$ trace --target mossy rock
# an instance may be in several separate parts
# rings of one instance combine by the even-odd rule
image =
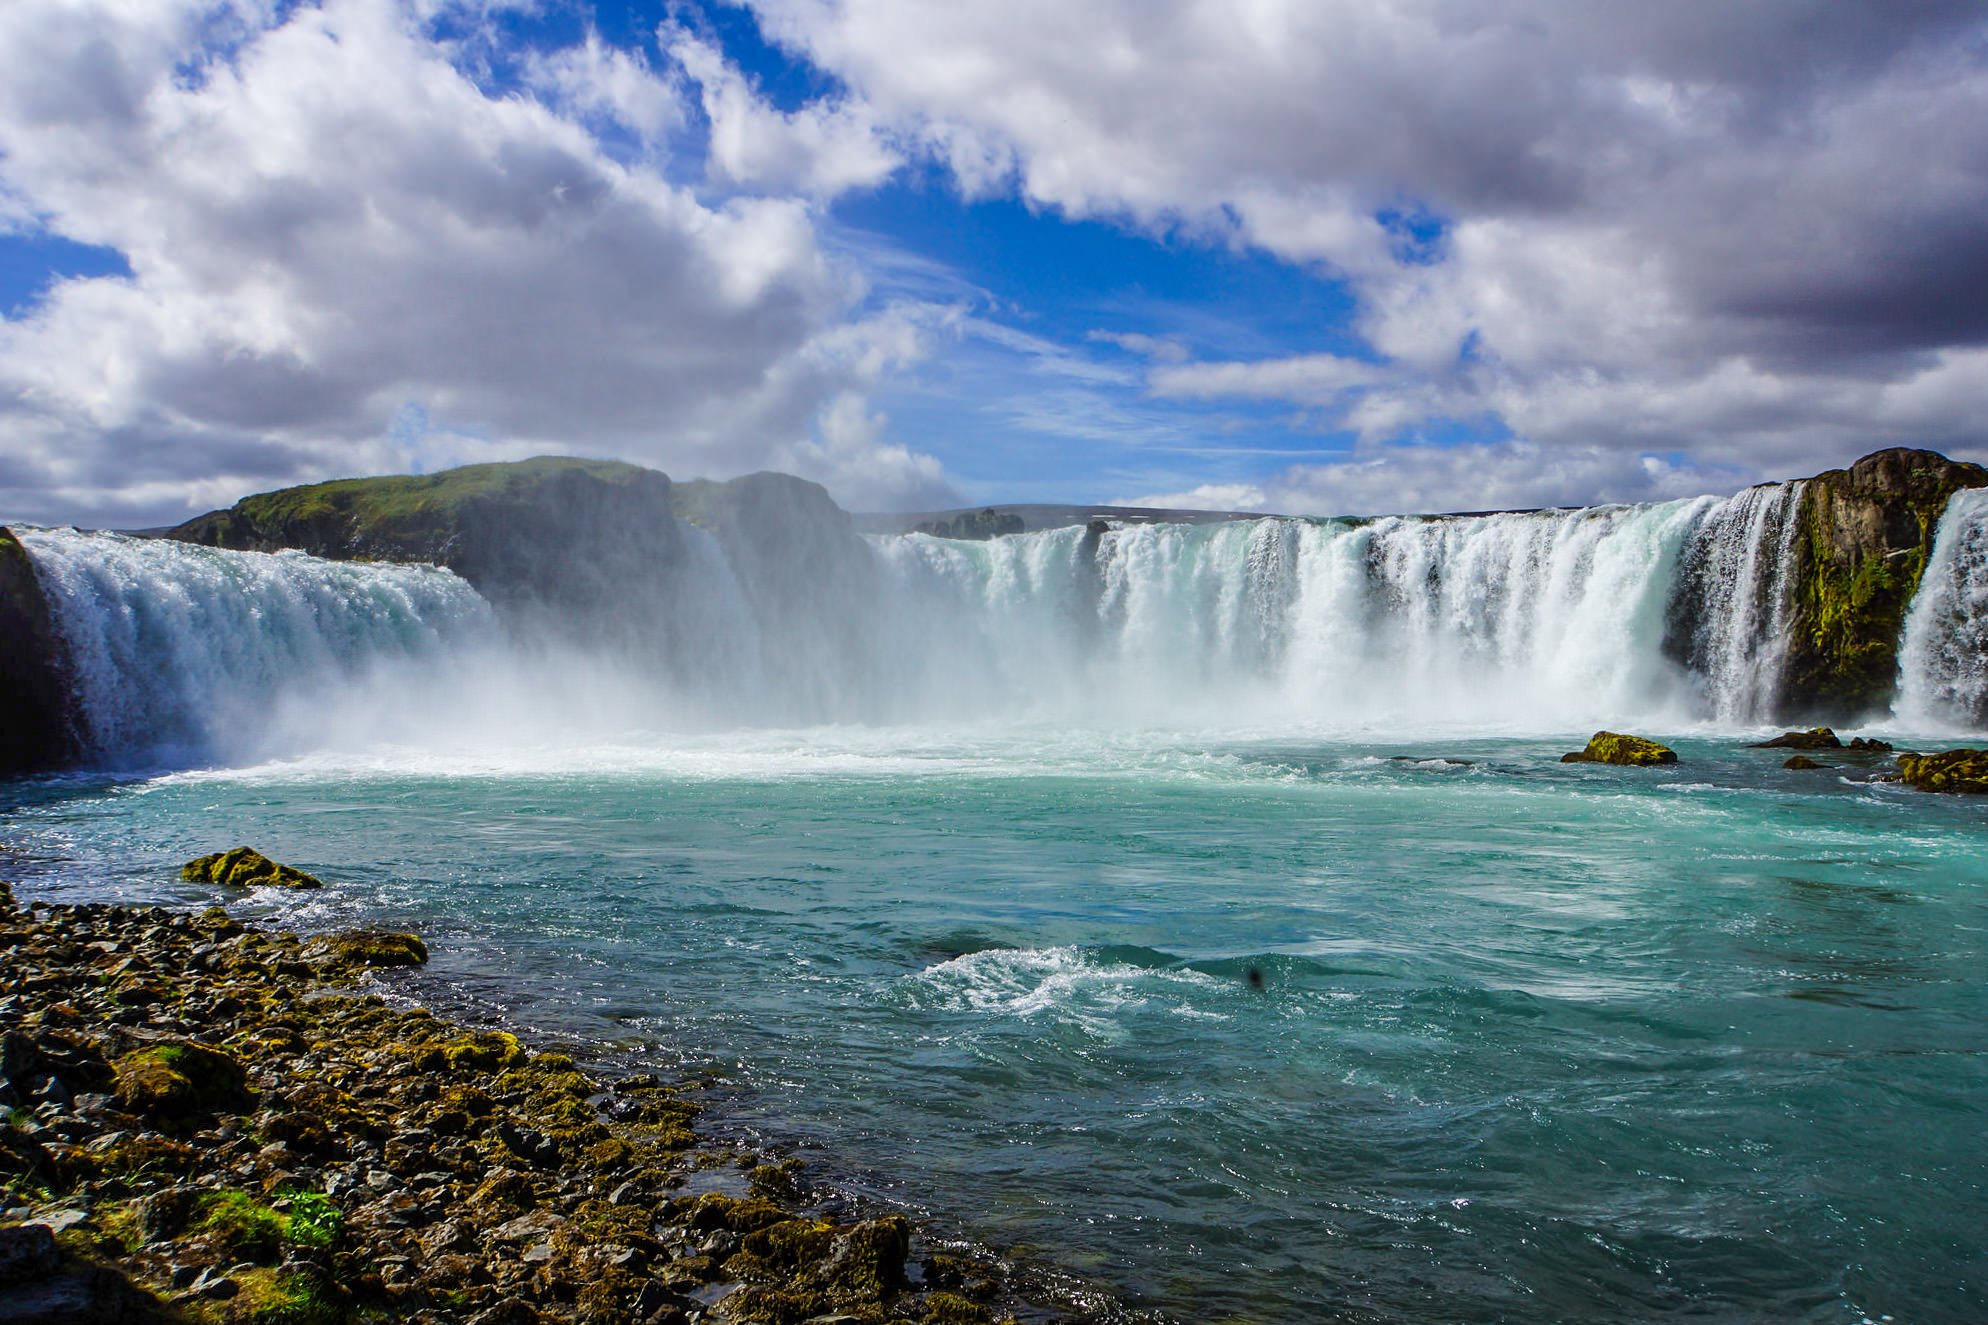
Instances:
[[[1786,760],[1781,767],[1787,770],[1805,771],[1825,769],[1831,767],[1802,755],[1795,755]]]
[[[1897,757],[1902,782],[1923,791],[1981,794],[1988,794],[1988,750],[1963,748],[1928,754],[1901,753]]]
[[[115,1092],[121,1104],[130,1111],[170,1122],[186,1120],[202,1111],[246,1109],[252,1102],[244,1068],[231,1054],[193,1041],[174,1040],[131,1051],[114,1062]]]
[[[183,881],[238,887],[279,887],[297,889],[315,889],[324,886],[321,880],[301,870],[273,861],[252,848],[243,846],[190,861],[181,867],[180,876]]]
[[[516,1037],[508,1032],[482,1031],[446,1039],[430,1041],[414,1046],[415,1065],[425,1071],[437,1071],[487,1073],[500,1072],[524,1061],[528,1053]],[[465,1105],[457,1105],[473,1116],[481,1116]]]
[[[1562,763],[1598,763],[1642,767],[1676,764],[1679,758],[1670,748],[1648,738],[1605,731],[1600,731],[1592,737],[1583,751],[1568,753],[1561,758]]]
[[[1792,720],[1808,716],[1844,721],[1888,710],[1898,677],[1898,646],[1904,620],[1927,563],[1940,519],[1954,491],[1988,485],[1988,469],[1928,451],[1894,448],[1867,455],[1848,468],[1818,475],[1804,483],[1793,534],[1788,650],[1780,681],[1779,709]]]
[[[429,957],[426,945],[418,936],[410,933],[368,929],[351,931],[315,938],[304,949],[307,958],[337,971],[353,971],[372,968],[402,968],[425,964]]]
[[[945,1291],[930,1293],[926,1301],[922,1325],[990,1325],[993,1319],[992,1313],[984,1306],[960,1295]]]

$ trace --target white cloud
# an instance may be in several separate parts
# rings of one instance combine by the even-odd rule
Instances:
[[[770,465],[876,377],[875,363],[902,361],[859,321],[860,274],[825,254],[808,201],[780,196],[702,200],[647,158],[620,160],[589,127],[597,117],[652,140],[679,122],[670,84],[635,57],[589,42],[526,70],[540,97],[489,94],[455,65],[410,9],[387,0],[331,0],[274,14],[262,6],[14,0],[0,15],[0,190],[24,202],[49,232],[122,251],[131,277],[62,281],[27,315],[0,323],[0,477],[10,517],[155,524],[283,482],[556,451],[619,455],[684,474],[730,474]],[[853,473],[868,445],[887,468],[931,464],[845,430],[831,451]],[[423,429],[394,428],[410,407],[434,422]]]
[[[1711,467],[1683,466],[1600,447],[1549,447],[1521,441],[1439,447],[1384,444],[1359,447],[1348,461],[1295,467],[1264,483],[1263,509],[1295,514],[1362,515],[1520,509],[1608,502],[1643,502],[1734,490],[1750,481],[1750,474]]]
[[[1976,434],[1984,392],[1961,385],[1988,332],[1988,19],[1978,4],[1818,5],[1805,0],[1600,6],[1581,0],[1251,0],[1020,0],[994,7],[893,0],[748,0],[768,34],[842,80],[878,122],[950,167],[968,195],[1006,191],[1071,217],[1117,220],[1155,232],[1246,245],[1345,278],[1360,300],[1358,329],[1397,372],[1346,406],[1364,436],[1415,430],[1440,419],[1493,414],[1547,448],[1682,451],[1772,465],[1831,462],[1896,439],[1955,447]],[[1315,405],[1343,389],[1332,363],[1182,364],[1152,374],[1155,391],[1191,399],[1249,393]],[[1389,221],[1401,211],[1441,221],[1440,234],[1411,235]]]
[[[710,125],[708,152],[711,173],[727,185],[780,192],[795,191],[823,198],[880,183],[903,163],[900,154],[886,141],[861,104],[847,100],[814,102],[789,113],[770,106],[716,47],[678,26],[666,24],[658,34],[669,54],[699,86],[702,106]]]
[[[1183,491],[1114,499],[1106,505],[1142,507],[1167,510],[1265,511],[1270,498],[1263,486],[1247,483],[1209,483]]]

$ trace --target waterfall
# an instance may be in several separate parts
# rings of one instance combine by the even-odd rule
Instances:
[[[1940,520],[1932,550],[1906,621],[1900,648],[1900,695],[1896,710],[1904,721],[1920,727],[1981,729],[1988,726],[1988,489],[1969,489],[1954,494]]]
[[[661,728],[997,721],[1240,729],[1573,731],[1608,724],[1751,724],[1773,716],[1788,616],[1788,576],[1801,484],[1778,484],[1719,499],[1475,516],[1097,524],[973,541],[852,533],[840,511],[776,507],[758,526],[684,527],[668,562],[619,568],[614,592],[577,606],[550,595],[495,607],[441,568],[219,551],[166,541],[52,530],[23,530],[70,655],[86,738],[103,763],[233,758],[371,740],[420,746],[452,735],[539,745],[632,739]],[[1980,713],[1988,551],[1980,494],[1966,494],[1948,515],[1915,619],[1908,690],[1928,705]]]
[[[1702,683],[1711,717],[1740,724],[1772,720],[1779,704],[1791,608],[1793,553],[1804,482],[1756,485],[1709,509],[1697,525],[1683,555],[1677,590],[1672,597],[1667,647]]]
[[[378,667],[442,662],[451,643],[487,632],[494,624],[488,607],[461,579],[435,567],[327,562],[298,554],[235,553],[117,534],[22,528],[17,533],[32,557],[64,642],[85,743],[105,762],[174,761],[254,748],[279,703],[329,702],[332,691],[359,683]]]

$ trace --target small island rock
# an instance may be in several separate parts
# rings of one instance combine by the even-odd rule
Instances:
[[[1804,755],[1795,755],[1786,760],[1782,766],[1786,770],[1818,770],[1831,767],[1811,759]]]
[[[1802,750],[1843,748],[1843,743],[1830,727],[1817,727],[1803,731],[1789,731],[1780,736],[1762,742],[1754,743],[1750,748],[1785,748]]]
[[[244,846],[191,861],[181,867],[180,878],[187,882],[220,884],[239,887],[271,886],[298,889],[315,889],[323,886],[321,880],[300,870],[273,861],[252,848]]]
[[[1988,750],[1964,748],[1928,754],[1901,753],[1897,756],[1901,781],[1920,790],[1980,794],[1988,794]]]
[[[1592,737],[1583,751],[1568,753],[1561,758],[1563,763],[1601,763],[1630,766],[1651,766],[1675,764],[1679,759],[1673,750],[1655,741],[1638,736],[1602,731]]]

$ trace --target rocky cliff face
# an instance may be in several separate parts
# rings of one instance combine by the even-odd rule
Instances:
[[[639,599],[658,567],[676,563],[682,544],[671,511],[671,483],[664,474],[629,464],[546,457],[516,463],[469,466],[436,474],[335,481],[247,497],[228,510],[203,515],[169,532],[170,538],[236,550],[273,551],[291,547],[325,558],[431,562],[451,568],[500,608],[554,607],[567,615],[613,614]]]
[[[1925,451],[1896,448],[1867,455],[1846,470],[1829,471],[1806,481],[1797,515],[1789,651],[1782,686],[1781,711],[1788,720],[1830,719],[1847,722],[1887,712],[1896,684],[1898,643],[1906,612],[1927,563],[1940,517],[1955,490],[1988,485],[1988,469]]]
[[[60,642],[32,561],[10,530],[0,527],[0,777],[58,768],[77,755],[69,714]]]

